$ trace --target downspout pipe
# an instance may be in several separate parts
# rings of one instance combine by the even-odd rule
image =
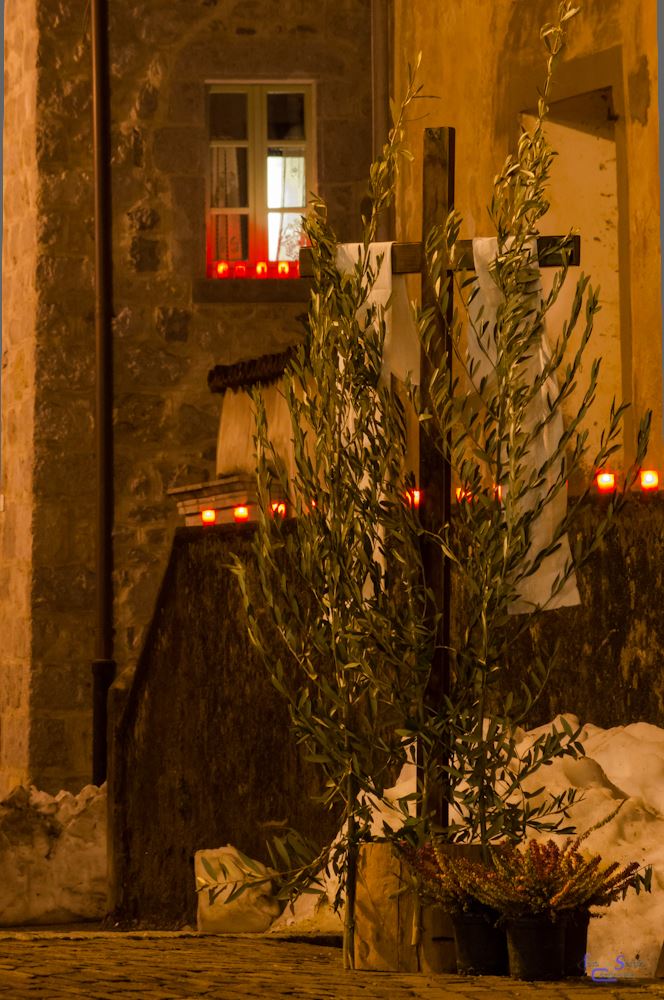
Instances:
[[[112,540],[113,518],[113,422],[112,255],[111,171],[110,162],[110,85],[108,39],[108,0],[91,0],[92,95],[94,179],[96,385],[96,414],[95,427],[97,500],[96,507],[96,590],[95,657],[92,663],[93,695],[93,713],[92,782],[98,786],[106,780],[107,750],[108,692],[114,678],[116,666],[113,657],[113,555]]]
[[[372,160],[379,156],[386,141],[392,124],[390,105],[390,95],[393,91],[393,15],[393,0],[371,0],[371,56],[372,78]],[[394,239],[395,223],[395,213],[393,203],[379,220],[377,238],[382,241]]]

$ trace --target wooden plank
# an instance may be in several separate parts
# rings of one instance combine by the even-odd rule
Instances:
[[[421,273],[424,261],[423,254],[423,247],[422,243],[394,243],[392,250],[392,267],[393,273],[401,274],[416,273]]]
[[[392,249],[392,264],[393,274],[421,273],[423,264],[423,243],[394,243]],[[559,267],[563,262],[563,256],[558,247],[563,236],[539,236],[537,240],[538,256],[540,267]],[[459,240],[457,244],[457,255],[453,262],[454,270],[473,270],[472,240]],[[581,258],[581,239],[578,234],[566,239],[569,255],[570,266],[579,266]],[[312,275],[311,252],[307,247],[300,250],[300,272],[303,277]]]
[[[431,229],[445,221],[454,204],[455,132],[453,128],[424,129],[422,232],[425,241]],[[442,613],[437,632],[430,679],[426,696],[429,703],[435,708],[441,707],[450,687],[451,576],[449,560],[442,557],[440,547],[425,537],[422,542],[422,555],[425,583],[434,592],[437,608]],[[449,462],[442,459],[439,449],[442,443],[420,428],[420,467],[419,484],[424,500],[420,509],[423,527],[436,534],[451,518],[451,468]],[[443,786],[428,789],[429,807],[442,827],[448,824],[448,806]],[[439,363],[440,357],[429,357],[421,351],[421,384],[423,405],[428,403],[427,389],[433,365]],[[445,349],[448,357],[452,357],[449,333],[453,303],[450,295],[446,329],[440,317],[439,355]],[[422,308],[427,309],[435,303],[436,295],[426,272],[422,267]],[[450,749],[441,745],[441,761],[449,759]]]
[[[540,267],[559,267],[563,262],[563,255],[559,249],[559,245],[563,237],[559,236],[537,236],[537,250]],[[454,262],[454,269],[459,270],[474,270],[474,266],[471,240],[460,240],[457,244],[457,252]],[[580,266],[581,239],[578,234],[565,239],[569,259],[569,263],[573,266]]]
[[[274,382],[283,376],[286,367],[293,357],[294,349],[290,347],[284,351],[228,365],[218,365],[208,372],[207,380],[210,391],[214,393],[224,393],[229,389],[233,391],[240,389],[247,389],[255,385],[266,385]]]

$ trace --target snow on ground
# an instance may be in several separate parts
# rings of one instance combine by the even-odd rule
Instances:
[[[589,724],[583,728],[581,739],[586,756],[577,760],[563,758],[540,770],[523,784],[532,791],[544,785],[553,794],[574,786],[579,789],[579,799],[570,809],[570,821],[581,834],[609,815],[622,800],[626,803],[610,823],[590,834],[581,846],[583,851],[600,854],[605,862],[653,864],[652,894],[630,892],[625,899],[603,911],[605,915],[590,922],[587,967],[598,965],[623,975],[652,976],[664,941],[664,730],[644,722],[605,730]],[[341,928],[341,917],[332,913],[329,903],[310,895],[300,898],[271,925],[270,932],[326,933]],[[395,799],[414,789],[414,773],[411,767],[404,771],[392,792]],[[376,810],[372,833],[380,837],[384,820],[398,826],[397,814],[384,809]],[[522,750],[539,734],[552,728],[549,724],[523,734],[519,745]],[[337,884],[329,882],[327,899],[332,899]],[[579,724],[575,716],[566,715],[573,728]],[[538,834],[537,839],[546,840],[550,834]]]
[[[210,901],[208,891],[204,890],[198,893],[197,918],[197,928],[199,932],[214,933],[255,933],[267,930],[280,912],[280,905],[273,895],[269,883],[260,883],[247,889],[234,899],[229,901],[230,892],[241,884],[243,876],[243,866],[241,857],[235,848],[229,845],[216,850],[202,850],[195,852],[195,875],[197,887],[209,882],[209,877],[205,869],[206,864],[229,881],[229,885],[223,889],[215,900]],[[259,876],[268,876],[268,869],[263,865],[254,861]]]
[[[620,965],[619,955],[634,975],[650,976],[654,974],[664,937],[664,730],[646,723],[637,723],[606,730],[589,724],[584,726],[581,738],[586,756],[577,760],[562,757],[523,783],[533,789],[545,784],[548,791],[557,792],[573,786],[579,789],[580,799],[570,808],[570,818],[580,835],[612,813],[622,800],[626,803],[611,822],[590,834],[581,846],[581,850],[600,855],[604,861],[626,864],[632,861],[653,865],[652,893],[637,895],[631,890],[625,899],[602,911],[605,916],[591,921],[588,945],[588,961],[613,970]],[[524,735],[525,742],[548,729],[550,725]],[[567,719],[573,727],[578,724],[575,716],[567,715]],[[543,834],[536,839],[548,839],[549,835]]]
[[[54,796],[36,789],[19,786],[0,804],[0,926],[31,924],[52,924],[102,918],[106,909],[107,883],[106,839],[106,785],[99,788],[88,784],[77,796],[63,790]]]

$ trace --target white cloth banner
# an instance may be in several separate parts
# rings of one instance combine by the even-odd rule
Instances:
[[[408,299],[405,275],[392,273],[392,242],[370,243],[367,251],[370,265],[375,271],[382,254],[381,266],[377,273],[366,304],[367,309],[374,305],[384,308],[385,334],[383,353],[383,380],[387,380],[392,373],[405,384],[409,374],[413,384],[419,384],[420,374],[420,342]],[[341,273],[351,273],[364,249],[362,244],[352,243],[339,245],[337,252],[337,266]]]
[[[367,250],[368,263],[376,275],[363,308],[366,312],[375,306],[384,310],[385,333],[381,378],[382,384],[390,384],[392,375],[403,384],[410,378],[415,385],[420,383],[420,345],[419,338],[408,300],[405,275],[394,275],[392,271],[392,242],[371,243]],[[404,399],[406,408],[407,440],[406,471],[414,472],[417,478],[419,461],[419,449],[417,420],[410,404]],[[351,273],[364,252],[363,244],[340,244],[337,249],[337,267],[342,274]],[[377,545],[375,552],[375,557],[385,571],[385,560]],[[372,582],[367,578],[363,590],[366,597],[371,593]]]
[[[473,380],[477,386],[484,376],[490,382],[494,375],[496,360],[495,328],[497,312],[502,300],[502,294],[489,271],[497,252],[497,238],[473,238],[473,256],[480,290],[470,305],[470,324],[468,332],[468,355],[474,366]],[[549,609],[580,604],[580,600],[574,572],[555,596],[550,597],[556,580],[571,563],[571,553],[567,535],[561,537],[558,549],[544,560],[536,572],[520,581],[517,587],[518,598],[509,609],[512,614],[526,613],[544,605]],[[556,529],[565,515],[567,501],[565,491],[560,491],[543,509],[530,528],[530,559],[552,542]],[[539,470],[556,449],[564,431],[562,414],[558,412],[537,435],[526,458],[531,470]],[[555,397],[559,390],[553,376],[542,385],[538,398],[532,400],[527,411],[524,430],[532,430],[549,411],[548,397]],[[543,329],[539,349],[530,359],[525,371],[534,382],[550,359],[550,349]],[[557,480],[560,466],[549,469],[540,488],[524,499],[524,511],[533,508]],[[542,301],[539,271],[527,290],[532,299],[532,307],[535,311]],[[531,258],[537,259],[536,239],[532,239],[529,247]]]

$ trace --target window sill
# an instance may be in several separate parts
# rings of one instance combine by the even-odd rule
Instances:
[[[286,279],[273,278],[250,279],[195,279],[193,287],[193,303],[308,303],[312,282],[306,278]]]

